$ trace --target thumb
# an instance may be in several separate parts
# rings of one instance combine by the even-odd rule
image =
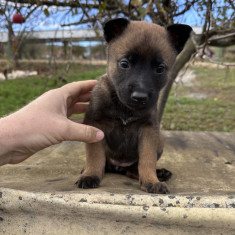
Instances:
[[[69,121],[69,130],[67,134],[67,140],[76,141],[80,141],[88,143],[92,143],[100,141],[104,138],[104,134],[103,131],[91,126],[83,124],[79,124],[75,122],[71,121]]]

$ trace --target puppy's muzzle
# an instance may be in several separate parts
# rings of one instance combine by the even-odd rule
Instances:
[[[148,101],[150,96],[149,95],[149,94],[145,92],[135,91],[131,93],[131,99],[134,103],[139,104],[145,105]]]

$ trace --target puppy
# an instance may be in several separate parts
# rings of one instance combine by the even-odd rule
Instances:
[[[166,83],[171,69],[175,61],[177,55],[183,48],[190,35],[191,27],[186,25],[172,25],[165,29],[158,25],[152,23],[136,21],[130,21],[126,19],[118,18],[107,22],[104,26],[104,36],[107,42],[107,73],[100,78],[92,93],[90,104],[85,117],[85,124],[94,126],[104,131],[105,137],[103,141],[96,143],[86,144],[86,165],[77,183],[78,188],[94,188],[98,187],[105,171],[114,172],[119,172],[131,177],[139,179],[141,189],[150,193],[160,193],[164,194],[169,192],[166,182],[160,182],[165,180],[171,176],[170,172],[164,169],[156,172],[156,162],[160,157],[163,150],[163,138],[160,134],[159,125],[157,114],[157,103],[160,91]],[[162,176],[160,181],[157,176]]]

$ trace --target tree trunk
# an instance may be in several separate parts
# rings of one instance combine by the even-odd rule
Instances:
[[[18,39],[14,34],[13,28],[12,26],[12,22],[8,22],[8,55],[10,62],[10,69],[11,67],[15,68],[18,67]]]
[[[10,22],[8,22],[8,50],[7,48],[8,52],[8,59],[11,65],[12,65],[13,52],[12,49],[13,46],[12,39],[14,35],[13,29],[12,27],[12,23]]]
[[[164,111],[165,107],[170,91],[175,80],[179,72],[190,59],[192,56],[196,51],[195,45],[193,43],[191,39],[189,39],[185,46],[184,50],[182,52],[177,58],[175,63],[173,67],[168,81],[166,85],[162,91],[159,98],[158,105],[158,120],[160,124]]]

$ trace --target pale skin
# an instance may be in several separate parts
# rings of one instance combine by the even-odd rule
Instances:
[[[94,127],[82,124],[83,120],[82,118],[76,119],[68,119],[73,114],[78,114],[86,112],[91,92],[97,81],[89,80],[91,81],[74,82],[57,89],[51,90],[45,93],[18,111],[10,115],[0,119],[0,166],[6,164],[15,164],[23,161],[38,151],[55,144],[61,143],[63,141],[80,141],[88,143],[94,143],[102,140],[105,134],[100,130]]]

